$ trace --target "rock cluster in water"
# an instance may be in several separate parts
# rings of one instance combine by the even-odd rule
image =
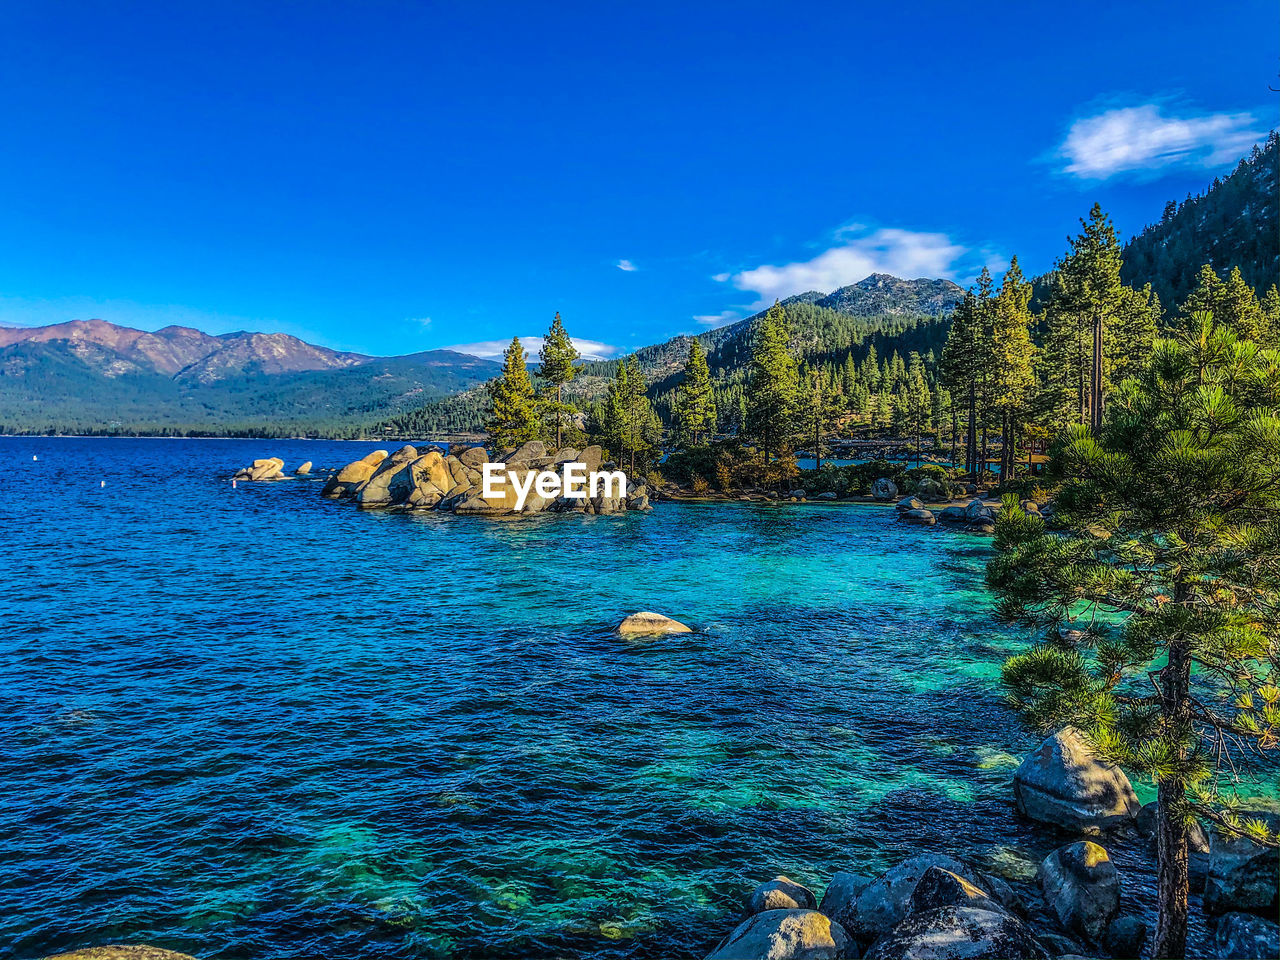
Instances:
[[[977,497],[963,503],[951,503],[938,510],[927,508],[925,502],[914,496],[909,496],[895,504],[900,521],[931,527],[940,521],[972,533],[991,534],[995,533],[995,521],[1002,504],[987,501]],[[1029,514],[1048,517],[1052,511],[1050,506],[1042,507],[1033,500],[1024,500],[1021,508]]]
[[[602,447],[591,445],[580,451],[569,447],[550,453],[540,441],[531,441],[491,462],[485,447],[472,447],[456,455],[433,447],[421,452],[407,444],[391,454],[378,450],[346,466],[330,477],[321,491],[325,497],[354,500],[361,508],[388,508],[417,511],[432,510],[491,516],[548,512],[568,512],[601,515],[651,509],[646,485],[629,480],[622,496],[606,496],[607,490],[587,499],[562,496],[543,497],[531,488],[522,504],[515,483],[524,483],[530,474],[550,469],[561,474],[566,464],[580,464],[586,474],[617,469],[613,463],[604,462]],[[484,465],[490,462],[503,464],[502,479],[496,486],[496,496],[484,496]]]

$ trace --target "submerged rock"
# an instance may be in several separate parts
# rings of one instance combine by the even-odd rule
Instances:
[[[774,909],[795,909],[812,910],[817,908],[816,899],[812,891],[784,876],[779,876],[756,887],[749,899],[746,912],[751,915]]]
[[[1218,920],[1214,935],[1217,956],[1223,960],[1257,960],[1280,957],[1280,924],[1249,913],[1233,912],[1224,915]]]
[[[1101,943],[1109,925],[1118,915],[1120,902],[1120,875],[1104,848],[1090,841],[1080,841],[1056,850],[1042,861],[1037,879],[1046,901],[1066,930],[1084,935],[1093,943]]]
[[[188,955],[146,945],[110,945],[83,949],[48,957],[44,960],[196,960]]]
[[[756,914],[744,921],[708,956],[707,960],[843,960],[857,957],[856,946],[842,927],[817,911],[811,910],[777,909]]]
[[[871,946],[865,955],[866,960],[1047,960],[1049,955],[1022,922],[1007,913],[974,907],[947,906],[913,913],[897,924]]]
[[[615,632],[624,635],[645,634],[654,635],[693,632],[687,625],[666,616],[647,611],[642,611],[627,616],[617,627]]]
[[[1037,749],[1022,762],[1014,774],[1014,793],[1018,810],[1031,819],[1071,830],[1093,832],[1131,822],[1141,807],[1127,777],[1118,767],[1098,761],[1084,737],[1076,728],[1069,726],[1045,739]]]

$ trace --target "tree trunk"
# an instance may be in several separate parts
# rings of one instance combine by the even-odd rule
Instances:
[[[954,470],[957,465],[957,445],[958,423],[958,414],[955,403],[953,401],[950,405],[951,413],[951,465]]]
[[[562,411],[562,385],[557,384],[556,435],[556,450],[559,451],[562,446],[562,425],[561,421]]]
[[[976,458],[977,454],[976,435],[976,385],[971,381],[969,386],[968,407],[968,419],[966,437],[966,471],[976,477]]]
[[[1103,332],[1103,321],[1101,309],[1096,314],[1093,331],[1092,391],[1091,396],[1091,427],[1096,433],[1102,426],[1102,416]]]
[[[1158,916],[1153,952],[1154,958],[1181,958],[1185,956],[1188,915],[1188,833],[1185,820],[1186,812],[1185,783],[1179,775],[1158,781],[1157,846],[1158,876]],[[1170,645],[1168,662],[1161,672],[1161,707],[1167,736],[1182,738],[1190,723],[1189,687],[1191,659],[1188,642],[1179,639]],[[1179,759],[1184,759],[1185,748],[1179,752]]]

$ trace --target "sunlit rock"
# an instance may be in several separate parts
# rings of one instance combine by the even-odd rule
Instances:
[[[692,632],[688,626],[673,619],[653,612],[643,611],[628,615],[616,628],[616,633],[624,635],[634,635],[641,634],[654,635]]]
[[[857,956],[856,947],[842,927],[817,911],[778,909],[758,913],[744,921],[708,956],[707,960],[842,960]]]
[[[761,884],[750,895],[747,907],[747,914],[757,914],[768,910],[787,909],[814,910],[817,906],[817,901],[812,891],[784,876],[779,876],[774,879]]]
[[[1037,879],[1047,904],[1054,912],[1065,929],[1084,936],[1094,943],[1101,943],[1110,923],[1119,913],[1121,886],[1119,873],[1103,847],[1090,841],[1080,841],[1055,850],[1041,864]]]
[[[1014,775],[1014,792],[1018,809],[1031,819],[1072,830],[1093,832],[1131,822],[1141,807],[1128,778],[1118,767],[1095,759],[1092,749],[1082,734],[1075,728],[1069,726],[1047,738],[1020,765]]]

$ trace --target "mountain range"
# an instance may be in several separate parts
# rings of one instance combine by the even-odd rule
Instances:
[[[151,333],[94,319],[28,328],[0,327],[0,432],[97,432],[213,434],[217,433],[359,435],[370,421],[444,397],[490,379],[500,371],[498,363],[444,349],[393,357],[373,357],[327,349],[289,335],[240,332],[215,336],[173,325]]]
[[[479,387],[501,371],[499,363],[444,349],[393,357],[374,357],[326,349],[285,334],[238,332],[216,336],[174,325],[151,333],[94,319],[27,328],[0,327],[0,433],[40,432],[361,436],[366,430],[429,433],[475,429],[484,396]],[[1260,292],[1280,277],[1280,144],[1274,132],[1224,179],[1216,179],[1202,195],[1167,204],[1162,217],[1125,243],[1123,279],[1130,283],[1151,282],[1168,311],[1184,298],[1204,262],[1223,272],[1236,265]],[[964,291],[946,279],[903,279],[879,273],[829,293],[810,291],[786,299],[802,355],[822,360],[874,345],[879,355],[938,352],[946,336],[951,311]],[[744,376],[757,315],[699,334],[715,379],[731,382]],[[679,380],[691,337],[682,335],[635,352],[660,410]],[[571,392],[580,399],[598,398],[620,361],[587,361]]]

